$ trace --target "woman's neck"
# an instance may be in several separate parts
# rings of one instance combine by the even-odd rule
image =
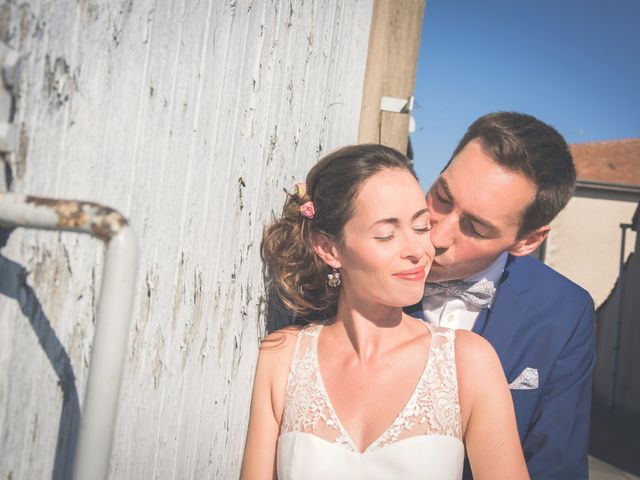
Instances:
[[[411,335],[405,321],[406,317],[401,308],[380,305],[376,306],[369,304],[364,307],[354,305],[341,296],[335,319],[329,329],[334,339],[340,346],[353,351],[360,361],[365,362],[384,354],[396,347],[399,342],[407,341]]]

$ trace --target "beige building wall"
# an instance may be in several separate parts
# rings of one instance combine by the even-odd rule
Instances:
[[[546,244],[545,263],[589,291],[594,300],[597,309],[609,295],[619,274],[621,232],[620,223],[630,223],[636,208],[638,200],[637,196],[622,193],[593,191],[584,192],[578,191],[566,207],[552,223],[552,229]],[[627,230],[625,251],[627,256],[635,250],[635,232]]]

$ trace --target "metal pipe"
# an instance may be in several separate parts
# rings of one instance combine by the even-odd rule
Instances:
[[[55,200],[0,192],[0,225],[52,230],[61,230],[89,234],[102,240],[106,246],[101,292],[97,312],[97,318],[85,397],[74,463],[74,479],[106,479],[111,449],[116,412],[132,312],[137,266],[137,245],[134,233],[123,216],[116,211],[95,203],[69,200]]]
[[[617,287],[618,291],[616,306],[616,319],[614,323],[614,333],[613,331],[614,344],[612,348],[612,365],[610,373],[609,392],[607,404],[609,411],[613,412],[615,400],[615,392],[617,377],[619,354],[620,337],[622,318],[623,298],[625,254],[626,230],[634,226],[630,224],[621,223],[620,226],[622,234],[621,236],[620,257],[618,283]]]

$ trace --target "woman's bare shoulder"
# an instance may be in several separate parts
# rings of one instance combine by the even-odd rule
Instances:
[[[472,332],[464,330],[456,330],[455,353],[459,397],[463,427],[463,432],[467,431],[468,422],[477,400],[503,391],[507,388],[503,370],[497,354],[491,344],[481,336]]]
[[[298,336],[304,327],[302,327],[295,325],[291,325],[272,332],[263,339],[260,346],[260,356],[274,356],[285,355],[293,352]]]
[[[267,371],[278,376],[282,376],[287,374],[293,358],[298,338],[305,327],[293,325],[275,331],[266,336],[260,344],[258,356],[258,369]]]
[[[506,384],[503,368],[496,352],[491,344],[481,336],[469,331],[457,330],[456,335],[456,345],[455,352],[459,389],[463,396],[473,396],[478,392],[482,392],[490,388],[503,388]]]
[[[278,423],[280,423],[284,406],[284,400],[287,380],[293,359],[297,340],[303,328],[296,326],[289,326],[273,332],[268,335],[262,342],[260,346],[256,371],[256,379],[260,379],[269,385],[271,403],[274,417]]]
[[[470,331],[464,330],[456,330],[455,343],[457,363],[488,364],[494,364],[498,359],[497,355],[492,345],[485,339],[479,335]]]
[[[501,363],[496,352],[491,344],[485,339],[479,335],[469,331],[461,330],[456,331],[455,355],[458,374],[459,389],[468,391],[482,390],[496,382],[500,383],[504,381],[504,374]]]

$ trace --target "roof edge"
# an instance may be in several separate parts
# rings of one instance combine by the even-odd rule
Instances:
[[[610,182],[583,180],[578,179],[575,186],[585,188],[599,190],[613,191],[627,193],[640,194],[640,185],[633,185],[620,183]]]

